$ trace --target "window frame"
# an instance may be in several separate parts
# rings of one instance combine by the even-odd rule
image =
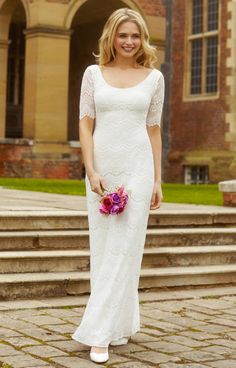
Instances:
[[[221,0],[219,0],[218,11],[218,29],[213,31],[206,31],[207,23],[207,0],[203,0],[203,32],[194,34],[192,34],[192,16],[193,0],[185,0],[185,17],[186,21],[185,26],[185,43],[184,47],[185,59],[184,65],[185,65],[184,77],[183,86],[183,101],[202,100],[208,100],[215,99],[219,98],[220,92],[220,67],[221,59],[220,61],[221,47],[220,43],[221,23]],[[208,93],[206,91],[206,63],[207,43],[207,39],[214,36],[218,37],[217,64],[217,91]],[[203,43],[203,47],[202,68],[201,72],[202,74],[202,84],[201,93],[197,94],[191,94],[191,69],[192,49],[191,44],[193,39],[202,39]]]
[[[184,166],[184,184],[187,185],[204,185],[209,184],[209,165],[200,165],[196,164],[190,165],[192,164],[187,164],[185,165]],[[197,181],[192,180],[192,170],[195,169],[196,169],[197,173]],[[199,175],[199,173],[202,168],[205,172],[204,173],[204,181],[199,180],[200,173]],[[190,177],[190,181],[189,179]]]

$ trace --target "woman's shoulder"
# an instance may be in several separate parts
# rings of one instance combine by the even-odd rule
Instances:
[[[157,74],[155,75],[161,76],[162,75],[163,76],[162,72],[157,68],[151,68],[153,69],[149,69]]]
[[[164,76],[162,72],[158,69],[157,68],[153,68],[152,71],[156,77],[155,79],[158,84],[162,83],[160,84],[164,83]]]
[[[156,75],[159,79],[159,77],[163,77],[163,75],[161,71],[157,68],[151,68],[145,67],[146,73],[147,75],[151,73],[155,73],[153,74]]]
[[[95,81],[96,71],[95,69],[99,66],[96,64],[92,64],[87,66],[86,66],[83,73],[83,79],[84,79],[88,80],[91,84],[92,83]]]
[[[97,64],[92,64],[90,65],[89,65],[85,68],[85,72],[93,72],[93,70],[94,70],[99,67],[98,66]]]

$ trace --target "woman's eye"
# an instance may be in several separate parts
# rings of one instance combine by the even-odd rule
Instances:
[[[119,38],[124,39],[129,38],[127,37],[130,37],[125,34],[121,34],[120,33]],[[136,34],[137,35],[132,35],[131,38],[134,39],[139,39],[140,37],[140,35]]]

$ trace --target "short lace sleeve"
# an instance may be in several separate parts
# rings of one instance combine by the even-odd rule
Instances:
[[[95,117],[94,93],[94,87],[92,71],[90,67],[87,67],[82,77],[81,90],[80,96],[79,117],[81,120],[84,116],[88,116],[94,119]]]
[[[146,124],[149,126],[160,125],[163,105],[164,99],[164,87],[165,89],[163,73],[161,73],[158,79],[156,87],[154,93],[152,97],[147,116]]]

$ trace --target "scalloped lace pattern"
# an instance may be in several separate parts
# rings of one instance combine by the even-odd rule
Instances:
[[[80,118],[81,120],[84,116],[88,116],[92,118],[95,118],[95,114],[94,95],[94,86],[91,71],[90,69],[87,69],[83,76],[82,81],[81,88],[80,109]]]
[[[91,191],[90,184],[86,176],[86,184],[89,221],[91,293],[81,323],[73,335],[74,339],[90,346],[107,346],[110,341],[126,336],[130,336],[140,329],[138,290],[139,278],[151,198],[154,178],[154,170],[152,149],[145,125],[159,125],[160,123],[164,92],[164,80],[162,74],[158,71],[139,85],[130,89],[124,89],[114,88],[106,84],[102,78],[97,65],[87,67],[83,77],[80,102],[80,118],[86,115],[96,119],[93,137],[94,147],[94,167],[103,177],[107,188],[112,189],[122,184],[129,192],[129,200],[125,211],[117,216],[109,216],[101,215],[98,210],[100,197]]]
[[[163,105],[164,97],[164,78],[162,74],[161,74],[156,84],[156,86],[150,105],[147,116],[146,124],[149,126],[160,125],[161,121],[161,117]]]

